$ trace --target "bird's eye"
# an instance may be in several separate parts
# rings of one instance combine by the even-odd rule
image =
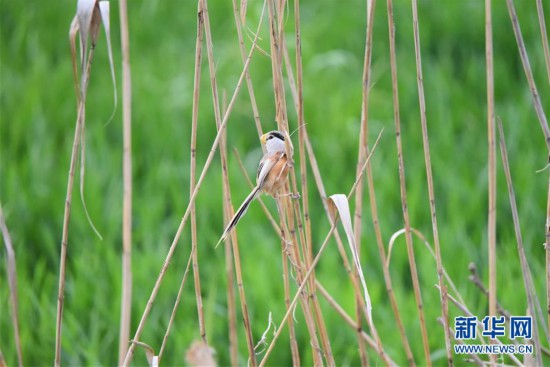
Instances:
[[[269,140],[273,138],[273,136],[269,135],[271,136],[268,136],[266,140]]]

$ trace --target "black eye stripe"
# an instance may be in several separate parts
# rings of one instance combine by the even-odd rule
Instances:
[[[285,141],[284,135],[278,131],[273,131],[269,133],[269,137],[268,139],[272,137],[277,137],[279,139],[283,141]]]

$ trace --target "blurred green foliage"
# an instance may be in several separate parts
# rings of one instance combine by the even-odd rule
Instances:
[[[59,255],[66,182],[76,116],[68,33],[77,2],[64,0],[60,3],[1,0],[0,23],[0,91],[1,133],[0,198],[16,250],[21,334],[26,365],[47,365],[53,363]],[[468,263],[473,261],[486,281],[487,155],[484,8],[480,0],[438,2],[420,0],[419,12],[425,91],[443,263],[475,314],[481,317],[487,313],[487,301],[468,280]],[[197,3],[149,0],[129,3],[133,105],[133,293],[132,336],[189,199],[189,150]],[[114,365],[117,361],[121,282],[122,138],[120,105],[111,124],[105,125],[114,106],[104,34],[100,34],[87,103],[85,200],[93,221],[105,239],[97,239],[86,219],[77,189],[74,194],[69,236],[62,361],[64,365]],[[365,1],[301,1],[305,118],[328,193],[347,193],[354,180],[357,155],[365,31]],[[547,163],[547,154],[504,2],[493,4],[496,112],[504,124],[525,246],[543,309],[545,288],[543,251],[547,173],[534,173]],[[384,240],[403,227],[393,123],[386,3],[378,0],[375,17],[369,128],[371,142],[384,127],[384,135],[372,160],[377,201]],[[400,106],[411,224],[432,240],[416,83],[411,6],[408,1],[395,1],[395,10]],[[229,363],[228,348],[224,251],[212,248],[223,230],[220,163],[216,158],[197,199],[200,267],[208,340],[216,350],[221,366]],[[261,336],[271,311],[277,324],[284,314],[280,241],[256,203],[238,226],[244,281],[255,340]],[[498,299],[513,314],[525,314],[526,302],[500,156],[498,156]],[[406,362],[386,293],[366,196],[363,227],[362,260],[372,300],[374,319],[387,351],[400,365]],[[220,93],[231,96],[242,68],[230,1],[210,1],[209,8]],[[190,237],[187,225],[141,339],[159,349],[190,249]],[[423,354],[404,240],[399,238],[392,256],[391,270],[402,317],[417,360],[422,365]],[[435,263],[418,240],[415,247],[434,363],[444,364],[444,338],[438,319],[440,312]],[[228,124],[228,147],[238,149],[251,176],[261,155],[247,91],[242,89]],[[193,287],[189,278],[162,364],[183,365],[185,350],[199,335]],[[545,111],[549,112],[550,95],[534,2],[517,1],[519,19]],[[316,275],[349,313],[354,314],[353,291],[334,244],[325,253]],[[275,128],[270,58],[256,52],[250,68],[264,130]],[[334,353],[339,365],[359,365],[355,333],[321,300]],[[216,134],[205,54],[202,71],[198,139],[198,167],[202,167]],[[8,365],[16,364],[3,255],[0,264],[0,344]],[[318,193],[310,177],[310,199],[316,249],[329,228]],[[234,156],[230,155],[231,188],[235,205],[249,193]],[[121,70],[118,3],[112,2],[112,33],[119,93]],[[299,311],[297,329],[303,365],[312,364],[308,335]],[[270,365],[291,365],[286,331],[270,359]],[[248,1],[247,27],[255,30],[261,9],[261,1]],[[284,27],[294,60],[293,4]],[[264,22],[259,47],[269,51],[269,35]],[[246,364],[244,334],[239,323],[241,362]],[[287,94],[291,127],[297,127],[288,89]],[[135,365],[146,365],[144,353],[138,350],[134,359]],[[451,305],[451,316],[460,315]],[[372,364],[379,363],[371,351]]]

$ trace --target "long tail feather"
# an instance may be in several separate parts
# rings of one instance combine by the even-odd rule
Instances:
[[[253,191],[252,191],[241,205],[230,221],[225,230],[223,234],[218,242],[215,247],[218,247],[219,244],[224,241],[232,230],[238,223],[247,210],[252,201],[259,195],[260,191],[260,187],[256,186]]]

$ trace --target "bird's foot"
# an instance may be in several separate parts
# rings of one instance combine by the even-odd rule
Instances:
[[[300,199],[301,197],[299,193],[288,193],[284,194],[278,194],[277,197],[280,198],[289,196],[290,197],[293,199]]]

